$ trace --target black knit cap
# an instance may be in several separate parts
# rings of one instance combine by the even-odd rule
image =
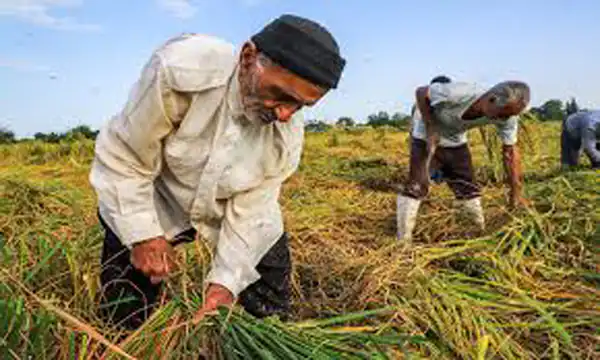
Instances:
[[[439,83],[446,84],[451,82],[451,79],[448,77],[444,75],[440,75],[435,77],[430,81],[430,84]]]
[[[339,46],[327,29],[313,21],[295,15],[285,14],[274,20],[251,38],[258,49],[276,63],[303,78],[315,84],[330,88],[336,88],[340,78],[346,62],[340,55]]]

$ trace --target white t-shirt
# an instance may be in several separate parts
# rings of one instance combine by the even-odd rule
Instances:
[[[518,128],[518,116],[514,116],[505,120],[482,117],[471,120],[463,120],[462,116],[469,108],[486,90],[473,83],[459,82],[454,82],[445,84],[436,83],[429,86],[430,103],[434,110],[434,121],[437,121],[440,131],[440,147],[453,147],[462,145],[467,143],[467,131],[473,128],[490,124],[494,124],[502,143],[506,145],[513,145],[517,142]],[[412,136],[417,139],[426,140],[425,126],[418,106],[412,118],[413,122]]]

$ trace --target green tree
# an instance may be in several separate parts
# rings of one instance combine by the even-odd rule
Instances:
[[[0,144],[8,144],[16,142],[15,136],[14,132],[13,132],[6,128],[2,127],[0,127]]]
[[[34,134],[34,139],[45,142],[52,143],[59,143],[61,139],[65,136],[54,132],[47,134],[39,132],[38,132]]]
[[[579,105],[577,103],[575,99],[576,98],[571,98],[570,101],[567,101],[565,107],[565,112],[566,116],[567,116],[571,115],[580,111]]]
[[[305,126],[305,130],[308,132],[324,132],[330,129],[331,125],[328,124],[321,120],[313,119],[307,122]]]
[[[367,125],[374,127],[378,127],[382,126],[389,125],[391,120],[389,114],[385,111],[381,111],[376,114],[372,114],[368,116],[367,121]]]
[[[565,113],[562,101],[557,99],[550,99],[543,104],[540,109],[541,117],[545,120],[563,120]]]
[[[406,122],[410,122],[411,117],[409,115],[398,112],[397,112],[393,114],[391,120],[394,124],[395,123],[401,124]]]
[[[88,139],[94,139],[98,136],[98,131],[95,131],[91,129],[88,125],[80,125],[70,130],[71,133],[76,134],[80,134],[84,137]]]
[[[369,115],[367,119],[367,125],[374,127],[389,126],[401,129],[407,128],[410,124],[410,116],[399,112],[394,113],[391,117],[388,113],[384,111],[377,112],[379,113]]]
[[[390,122],[390,126],[392,126],[396,128],[406,130],[410,127],[411,117],[410,115],[405,114],[398,112],[397,112],[392,115]]]
[[[67,141],[67,142],[83,140],[84,139],[88,139],[95,140],[99,132],[91,129],[88,125],[80,125],[73,128],[66,132],[62,133],[50,132],[52,133],[46,133],[38,132],[34,134],[34,139],[37,140],[50,143],[58,143],[62,141]]]
[[[355,121],[350,117],[349,117],[343,116],[345,117],[341,117],[337,120],[336,125],[347,127],[351,127],[355,125]]]

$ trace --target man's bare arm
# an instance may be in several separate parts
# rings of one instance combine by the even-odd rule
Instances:
[[[416,89],[416,98],[417,106],[421,114],[425,127],[427,138],[427,143],[428,155],[426,161],[426,168],[429,169],[429,165],[435,151],[435,149],[439,140],[439,133],[433,117],[433,111],[429,97],[429,86],[423,86]]]
[[[523,174],[520,153],[516,145],[503,145],[502,155],[504,164],[505,171],[507,175],[507,180],[510,187],[510,206],[525,205],[529,203],[522,197],[523,189]]]
[[[428,141],[435,131],[434,130],[435,125],[433,121],[433,110],[430,103],[429,94],[429,86],[423,86],[416,89],[416,100],[417,106],[420,112],[425,125],[427,136]]]

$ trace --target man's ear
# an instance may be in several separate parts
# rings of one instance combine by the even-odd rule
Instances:
[[[240,55],[240,64],[242,69],[247,69],[254,65],[256,61],[258,54],[258,50],[255,44],[251,41],[248,41],[243,44]]]

